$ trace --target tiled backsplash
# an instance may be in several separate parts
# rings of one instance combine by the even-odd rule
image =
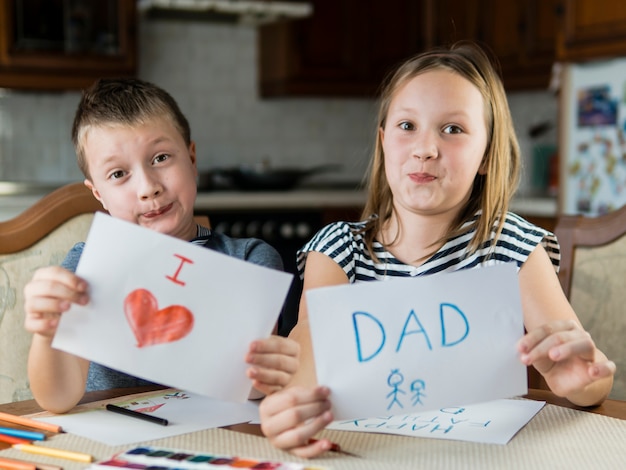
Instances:
[[[367,99],[284,99],[262,100],[257,96],[256,59],[256,29],[248,27],[168,20],[142,20],[140,24],[140,53],[139,76],[160,85],[172,94],[189,120],[192,128],[192,137],[196,142],[200,168],[259,162],[267,158],[273,165],[294,165],[306,167],[329,162],[342,162],[343,170],[337,175],[323,175],[324,179],[356,180],[361,178],[366,168],[373,141],[376,103]],[[79,96],[78,92],[56,93],[29,93],[0,89],[0,180],[55,182],[62,183],[82,179],[76,165],[70,135],[72,119]],[[548,91],[510,94],[509,98],[525,159],[529,164],[533,144],[527,134],[529,127],[541,121],[556,122],[557,108],[556,98]],[[530,171],[526,169],[522,182],[522,190],[527,188]],[[541,138],[556,143],[556,134],[552,131]]]

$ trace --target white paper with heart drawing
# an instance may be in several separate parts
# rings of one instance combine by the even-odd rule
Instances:
[[[280,312],[293,275],[250,263],[99,213],[94,218],[76,273],[89,282],[91,301],[86,307],[74,305],[62,318],[53,342],[54,347],[135,376],[180,389],[220,399],[244,402],[250,390],[250,382],[246,375],[245,355],[252,340],[269,336]]]

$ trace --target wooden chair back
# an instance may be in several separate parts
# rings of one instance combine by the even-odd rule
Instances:
[[[618,366],[611,398],[626,400],[626,229],[626,206],[619,209],[598,217],[571,216],[561,216],[558,220],[555,230],[561,249],[561,263],[559,278],[564,291],[585,328],[589,331],[597,345]]]
[[[88,232],[95,211],[103,211],[102,206],[82,183],[74,183],[62,187],[45,196],[23,212],[14,218],[0,223],[0,402],[9,402],[32,398],[28,380],[26,366],[31,336],[24,328],[23,295],[23,288],[32,277],[35,270],[41,267],[61,263],[67,252],[76,242],[84,240]]]

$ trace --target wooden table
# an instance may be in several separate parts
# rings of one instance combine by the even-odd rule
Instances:
[[[542,401],[558,406],[543,411],[515,438],[505,446],[449,441],[437,439],[416,439],[411,437],[326,430],[324,435],[340,443],[344,447],[366,457],[361,459],[325,454],[314,464],[339,470],[388,469],[413,468],[424,465],[429,468],[449,468],[466,463],[471,463],[468,468],[479,468],[483,469],[500,468],[503,461],[507,462],[506,467],[520,469],[533,468],[590,468],[590,463],[597,468],[614,468],[615,461],[625,466],[616,468],[626,468],[626,449],[623,445],[626,435],[626,426],[619,420],[626,420],[626,401],[607,400],[601,406],[590,408],[577,407],[546,390],[530,390],[526,398]],[[241,424],[224,428],[199,432],[205,437],[202,446],[219,445],[218,449],[223,452],[247,453],[245,455],[285,460],[295,460],[290,455],[272,448],[267,440],[259,438],[261,434],[259,425]],[[140,387],[87,393],[81,403],[88,403],[157,390],[153,387]],[[0,411],[21,415],[36,413],[42,411],[33,399],[20,402],[0,404]],[[64,469],[84,469],[84,466],[64,464]],[[190,441],[177,441],[183,443],[180,448],[186,448]],[[0,450],[9,446],[0,443]],[[100,458],[109,455],[107,450]],[[574,410],[589,412],[581,414]],[[613,420],[603,417],[618,418]],[[81,447],[73,449],[81,451]]]
[[[626,420],[626,401],[614,400],[607,399],[602,405],[595,407],[582,407],[574,405],[564,398],[558,397],[548,390],[530,389],[525,398],[543,401],[555,405],[621,419]],[[140,393],[165,389],[152,386],[144,386],[146,387],[124,388],[91,392],[87,392],[79,404],[87,403]],[[0,411],[6,412],[18,415],[24,415],[31,414],[43,411],[34,400],[26,400],[24,401],[0,404]]]

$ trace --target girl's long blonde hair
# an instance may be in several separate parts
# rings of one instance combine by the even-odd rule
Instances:
[[[414,77],[428,71],[444,69],[454,72],[471,82],[480,92],[483,98],[487,133],[487,145],[481,168],[485,169],[485,174],[476,174],[470,198],[439,242],[445,242],[471,230],[475,232],[469,244],[469,253],[473,253],[490,238],[490,234],[495,228],[497,237],[501,232],[505,218],[499,216],[507,211],[510,200],[518,185],[520,166],[520,152],[505,92],[499,76],[486,53],[476,44],[469,42],[460,42],[448,48],[438,48],[415,56],[404,62],[385,82],[381,92],[375,146],[370,163],[368,185],[368,198],[362,214],[362,220],[369,219],[364,230],[365,240],[371,256],[376,259],[372,246],[374,239],[394,213],[393,196],[387,181],[384,166],[384,156],[379,128],[384,129],[390,104],[397,90]],[[473,224],[463,227],[480,210],[482,214]]]

